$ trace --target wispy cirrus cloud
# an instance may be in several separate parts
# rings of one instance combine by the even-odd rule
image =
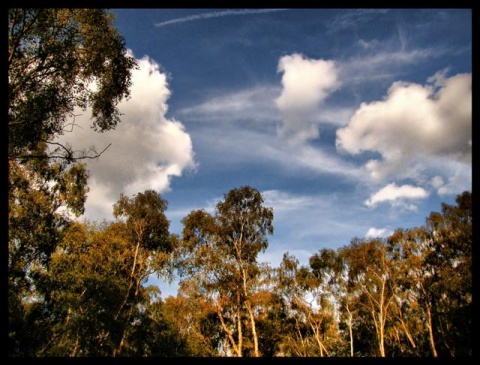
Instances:
[[[358,26],[359,24],[371,21],[373,17],[386,14],[389,12],[389,9],[352,9],[334,17],[327,25],[329,32],[335,32],[341,30],[347,29]]]
[[[232,122],[240,119],[254,122],[269,121],[277,121],[280,117],[279,111],[275,107],[273,100],[279,95],[281,91],[279,87],[267,85],[261,85],[240,90],[234,90],[220,91],[195,105],[181,109],[176,114],[190,120],[206,122],[216,122],[221,121],[224,123]]]
[[[244,9],[240,10],[225,10],[221,11],[204,13],[187,16],[173,19],[153,24],[156,27],[163,27],[169,25],[194,21],[213,18],[233,16],[248,15],[253,15],[258,14],[276,12],[289,10],[287,9]]]

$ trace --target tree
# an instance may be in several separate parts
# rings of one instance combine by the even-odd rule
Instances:
[[[335,304],[331,295],[331,278],[326,265],[324,254],[329,254],[329,250],[322,250],[320,255],[316,254],[309,259],[311,268],[300,266],[298,260],[287,252],[284,256],[277,273],[277,291],[286,305],[289,320],[285,327],[290,327],[291,331],[285,331],[283,345],[284,353],[296,356],[325,356],[338,355],[337,349],[339,340],[338,325],[335,319]]]
[[[395,261],[400,273],[398,283],[401,290],[398,296],[399,308],[399,321],[413,348],[418,348],[417,354],[426,353],[426,349],[422,351],[421,344],[427,342],[430,349],[430,355],[434,357],[438,356],[436,348],[433,321],[433,299],[429,287],[431,283],[432,269],[426,262],[427,258],[432,252],[432,240],[431,236],[426,228],[422,226],[409,229],[397,229],[388,239],[388,244],[394,256]],[[408,327],[415,329],[412,334]],[[428,341],[423,339],[428,337]]]
[[[155,270],[162,267],[172,249],[168,229],[169,223],[164,214],[168,203],[155,191],[149,190],[129,198],[122,194],[114,207],[114,215],[119,218],[126,218],[109,224],[88,226],[80,223],[71,223],[50,261],[48,268],[37,282],[37,291],[44,298],[36,303],[37,307],[43,308],[51,335],[40,341],[33,352],[37,355],[72,356],[126,356],[167,351],[159,343],[169,336],[172,340],[180,338],[173,332],[168,335],[170,328],[158,308],[161,304],[150,304],[150,289],[142,285]],[[155,329],[165,331],[144,344],[139,338],[140,334],[151,333]],[[180,354],[179,350],[170,354]]]
[[[220,323],[228,338],[234,354],[242,357],[244,348],[244,322],[247,321],[252,338],[254,356],[259,356],[258,334],[256,329],[255,312],[253,296],[258,287],[259,266],[256,260],[258,254],[268,247],[267,235],[273,233],[273,209],[262,207],[263,199],[258,190],[244,186],[226,193],[224,201],[217,203],[214,217],[205,211],[194,211],[182,220],[184,227],[182,241],[182,248],[179,253],[184,271],[183,275],[195,276],[199,281],[202,288],[216,305],[217,313]]]
[[[37,350],[36,356],[110,356],[117,347],[118,337],[122,322],[116,318],[116,311],[123,299],[122,293],[126,290],[132,257],[126,235],[125,224],[119,223],[100,225],[73,223],[69,228],[53,256],[48,270],[39,286],[39,291],[45,295],[45,300],[37,304],[43,305],[51,321],[50,327],[51,335],[39,341],[42,346]],[[122,318],[127,316],[124,310]]]
[[[22,165],[9,160],[8,213],[8,274],[9,328],[9,351],[13,354],[21,354],[28,349],[20,344],[25,343],[22,337],[28,333],[28,328],[34,326],[30,322],[28,312],[32,301],[42,300],[36,286],[48,270],[52,254],[61,242],[70,224],[70,217],[59,209],[63,207],[76,214],[83,212],[83,205],[85,201],[87,174],[83,165],[75,164],[69,168],[59,163],[48,164],[45,160],[31,160]],[[53,176],[57,183],[51,183]]]
[[[200,354],[191,351],[189,338],[184,336],[181,332],[181,328],[177,327],[175,321],[176,317],[180,314],[177,307],[169,307],[159,297],[146,304],[145,311],[140,313],[135,322],[131,324],[130,345],[133,351],[122,356],[130,355],[134,356],[157,357],[200,356]]]
[[[206,356],[210,357],[222,355],[223,344],[226,339],[225,334],[218,320],[217,313],[215,306],[203,293],[197,280],[193,278],[184,280],[183,279],[176,297],[171,296],[165,299],[165,315],[174,328],[179,332],[180,336],[185,342],[191,356]]]
[[[428,279],[428,288],[433,306],[433,319],[435,331],[436,345],[439,356],[472,356],[473,345],[472,338],[473,323],[472,290],[472,249],[473,245],[472,226],[472,195],[468,190],[456,196],[456,205],[441,204],[441,213],[432,212],[426,222],[426,226],[432,238],[431,244],[432,248],[430,254],[426,257],[425,262],[432,274]]]
[[[76,108],[85,109],[92,106],[93,127],[100,132],[114,128],[121,118],[116,104],[128,96],[131,82],[130,73],[135,64],[134,58],[127,54],[123,39],[112,25],[113,15],[101,9],[33,9],[11,8],[8,13],[8,154],[9,169],[8,180],[9,227],[8,251],[9,349],[11,354],[22,354],[26,349],[22,344],[30,326],[28,311],[33,301],[42,301],[36,287],[48,270],[51,257],[70,223],[70,213],[77,216],[83,213],[86,195],[88,174],[84,165],[78,162],[83,158],[99,157],[96,152],[76,151],[55,142],[56,137],[75,126],[70,121]]]
[[[127,306],[129,311],[125,321],[125,326],[118,347],[114,352],[114,356],[120,353],[123,347],[127,328],[136,309],[135,303],[141,299],[142,284],[149,276],[155,272],[155,268],[161,268],[168,259],[168,255],[172,252],[172,240],[169,234],[169,222],[164,213],[167,207],[167,203],[155,190],[146,190],[145,192],[136,194],[133,198],[129,198],[122,194],[114,207],[114,217],[119,218],[125,218],[126,236],[129,242],[133,258],[128,278],[128,286],[124,293],[124,298],[117,310],[115,317],[116,320]]]
[[[352,288],[358,288],[361,292],[361,297],[358,303],[370,314],[375,331],[375,335],[378,346],[378,352],[381,357],[386,357],[385,342],[385,334],[389,317],[395,304],[395,296],[397,289],[396,277],[397,273],[391,259],[386,246],[381,239],[377,238],[366,240],[357,239],[352,240],[350,245],[341,249],[341,254],[345,259],[348,269],[348,273]]]
[[[8,12],[8,129],[9,146],[8,151],[9,160],[22,160],[26,158],[47,158],[60,157],[70,161],[87,155],[76,156],[70,148],[54,142],[54,138],[74,126],[68,122],[76,107],[85,110],[88,105],[92,107],[93,127],[100,132],[114,128],[120,120],[120,113],[115,105],[128,96],[131,83],[131,70],[135,65],[135,59],[127,54],[123,38],[112,25],[114,19],[112,14],[100,9],[37,9],[11,8]],[[54,148],[49,153],[47,147]]]
[[[339,355],[345,352],[342,343],[340,327],[338,321],[346,310],[347,314],[347,323],[349,331],[350,345],[350,357],[354,354],[352,327],[353,323],[353,314],[354,310],[350,307],[349,298],[344,279],[346,274],[345,265],[342,257],[334,249],[323,248],[309,259],[310,270],[313,277],[311,281],[314,296],[320,309],[319,310],[323,332],[322,337],[323,347],[327,343],[326,339],[330,340],[329,346],[334,354]],[[321,343],[318,329],[317,332],[317,343]]]

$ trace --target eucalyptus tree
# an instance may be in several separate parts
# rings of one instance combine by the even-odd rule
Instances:
[[[286,252],[278,269],[277,278],[277,291],[283,300],[287,309],[287,329],[284,333],[283,342],[284,353],[296,356],[337,356],[340,341],[334,301],[331,295],[329,278],[318,270],[299,265],[299,261],[292,255]],[[313,259],[318,259],[317,255]]]
[[[394,259],[399,270],[398,284],[401,289],[397,296],[398,308],[397,319],[401,331],[405,333],[413,349],[412,353],[418,355],[428,354],[434,357],[438,357],[435,340],[433,317],[434,302],[430,287],[432,275],[435,273],[427,263],[427,259],[432,252],[433,246],[433,240],[425,226],[407,229],[398,229],[388,237],[388,245],[393,254]]]
[[[161,308],[151,300],[152,290],[159,288],[145,286],[147,278],[162,267],[172,249],[167,220],[164,213],[167,203],[158,193],[148,190],[129,198],[122,194],[114,207],[114,213],[119,219],[114,222],[97,225],[74,222],[65,231],[62,242],[57,247],[49,264],[49,268],[38,281],[37,291],[45,297],[39,308],[43,308],[49,335],[37,340],[38,344],[34,354],[40,356],[126,356],[156,354],[167,350],[158,343],[170,336],[172,340],[179,339],[162,315]],[[165,333],[156,333],[145,342],[140,341],[139,336],[163,328]],[[182,354],[178,349],[171,354]]]
[[[40,345],[35,356],[110,356],[116,350],[122,323],[115,318],[117,309],[123,299],[122,293],[127,289],[129,269],[132,260],[128,246],[125,227],[122,223],[104,225],[84,224],[75,222],[67,229],[63,240],[54,253],[48,270],[39,284],[39,290],[44,293],[46,298],[43,306],[46,311],[45,316],[51,322],[49,327],[50,335],[37,340]],[[125,317],[124,311],[121,317]]]
[[[87,187],[88,173],[81,159],[99,157],[95,150],[72,151],[72,147],[55,142],[58,136],[74,129],[74,113],[76,108],[83,109],[92,106],[92,127],[99,131],[104,131],[114,128],[121,119],[116,104],[128,97],[131,83],[131,71],[135,65],[135,59],[128,54],[122,37],[113,26],[113,14],[101,9],[19,8],[8,8],[8,149],[8,248],[9,354],[24,354],[23,336],[28,336],[29,321],[26,304],[43,300],[36,290],[37,283],[48,268],[51,256],[62,239],[62,231],[68,227],[71,214],[78,216],[83,213]]]
[[[129,96],[131,81],[131,70],[135,65],[135,59],[127,53],[124,40],[113,25],[115,15],[102,9],[52,8],[9,8],[8,13],[8,52],[7,56],[8,76],[8,160],[24,160],[28,158],[42,159],[60,157],[70,161],[78,157],[87,157],[83,154],[77,155],[67,146],[60,145],[54,141],[55,137],[72,128],[70,120],[76,107],[84,110],[90,105],[92,110],[93,126],[97,131],[105,131],[114,128],[120,120],[120,112],[116,106],[118,102]]]
[[[318,303],[321,309],[323,304],[323,313],[329,324],[325,331],[329,336],[323,334],[323,338],[329,338],[329,345],[334,355],[338,356],[342,356],[348,353],[347,349],[344,343],[342,322],[345,316],[347,324],[350,347],[350,356],[354,356],[353,335],[353,316],[355,311],[351,304],[355,294],[349,291],[346,284],[347,270],[344,260],[337,250],[326,248],[321,248],[319,252],[310,257],[309,262],[310,270],[314,278],[313,283],[316,290],[315,294]]]
[[[196,278],[205,294],[215,303],[216,310],[221,326],[227,337],[233,356],[244,356],[244,330],[247,325],[252,337],[253,356],[260,356],[256,326],[254,294],[258,289],[260,269],[257,259],[258,254],[268,247],[268,235],[273,233],[273,210],[263,206],[263,198],[259,191],[248,186],[233,189],[217,204],[213,215],[203,210],[193,211],[183,219],[183,228],[182,246],[178,253],[181,258],[182,275]]]
[[[472,266],[473,235],[472,226],[473,221],[472,208],[472,195],[468,190],[456,196],[455,205],[441,203],[441,212],[432,212],[426,220],[426,227],[432,238],[432,249],[430,254],[426,257],[425,262],[432,274],[428,279],[428,290],[433,306],[433,319],[435,334],[435,344],[439,356],[472,356],[474,343],[472,342],[473,330],[473,294],[472,289],[473,285]]]
[[[473,346],[471,338],[473,324],[472,301],[472,201],[470,192],[466,191],[456,196],[456,206],[442,203],[441,208],[442,212],[433,212],[427,217],[425,226],[397,230],[387,239],[400,273],[398,282],[402,290],[397,297],[400,310],[397,314],[397,320],[413,348],[419,348],[413,353],[434,356],[472,356]]]
[[[173,250],[173,244],[175,240],[169,233],[169,222],[166,217],[167,202],[155,190],[147,190],[130,198],[122,194],[113,209],[114,216],[125,224],[126,235],[132,259],[127,282],[128,286],[123,294],[123,300],[116,310],[115,321],[128,307],[128,313],[118,347],[113,353],[114,356],[121,354],[127,330],[132,318],[138,309],[136,303],[143,300],[141,295],[143,288],[142,284],[153,274],[161,272],[164,267],[168,263],[169,257]]]
[[[375,332],[375,336],[378,348],[378,355],[382,357],[386,357],[385,341],[387,325],[396,304],[395,297],[398,287],[396,280],[398,274],[391,257],[387,251],[387,247],[381,238],[375,238],[364,240],[356,238],[351,241],[350,245],[342,248],[340,254],[343,256],[348,267],[348,275],[352,288],[354,287],[360,291],[361,295],[357,304],[363,307],[370,315]]]

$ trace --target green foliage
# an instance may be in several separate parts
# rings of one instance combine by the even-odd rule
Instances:
[[[48,284],[52,274],[52,256],[70,229],[72,215],[78,216],[83,214],[86,196],[88,173],[79,159],[95,157],[84,151],[76,151],[55,141],[58,136],[73,129],[74,123],[69,122],[76,108],[85,110],[89,105],[92,109],[93,127],[100,132],[114,128],[120,120],[120,114],[116,106],[120,100],[128,97],[131,84],[131,70],[135,65],[135,59],[127,53],[123,39],[112,25],[112,14],[102,9],[10,8],[8,12],[8,153],[9,166],[8,185],[9,220],[8,255],[9,355],[41,355],[50,351],[50,346],[42,347],[54,332],[62,313],[52,312],[51,303],[55,297],[52,286]],[[64,342],[60,341],[52,354],[63,353]]]
[[[9,142],[8,155],[10,160],[26,157],[46,158],[46,145],[57,146],[50,156],[60,156],[69,160],[75,157],[70,149],[53,143],[54,137],[64,133],[68,127],[68,118],[73,116],[75,107],[85,110],[88,105],[92,107],[93,126],[96,130],[103,131],[114,128],[120,120],[120,113],[116,107],[117,103],[128,96],[131,83],[130,71],[135,65],[134,57],[127,55],[124,40],[112,25],[113,15],[101,9],[65,9],[49,8],[39,9],[11,8],[8,12],[8,78],[9,82],[8,103],[8,134]]]
[[[440,355],[449,356],[472,356],[473,313],[472,300],[472,250],[473,246],[472,225],[472,198],[470,192],[464,192],[456,197],[456,206],[442,203],[442,214],[434,212],[427,218],[427,226],[432,237],[431,246],[431,251],[425,260],[427,266],[433,273],[429,279],[427,285],[428,294],[432,303],[437,347]]]
[[[273,233],[273,211],[263,207],[260,192],[248,187],[231,190],[212,215],[202,210],[192,212],[183,219],[184,229],[181,238],[169,234],[165,211],[168,203],[155,191],[149,190],[129,198],[122,194],[113,209],[118,221],[100,224],[73,222],[56,211],[55,206],[63,204],[62,194],[85,195],[71,177],[77,172],[53,163],[33,174],[34,161],[29,169],[11,160],[9,197],[11,230],[9,244],[9,355],[20,356],[155,356],[163,357],[190,356],[336,356],[472,356],[472,342],[466,338],[472,333],[472,216],[471,193],[458,195],[455,206],[442,204],[442,213],[432,212],[424,226],[397,230],[388,238],[354,239],[347,245],[337,250],[323,248],[309,258],[309,267],[301,266],[295,257],[286,252],[279,268],[272,269],[256,261],[257,254],[268,247],[267,235]],[[144,283],[148,277],[166,266],[177,268],[183,276],[178,296],[162,300]],[[58,175],[58,185],[41,184],[41,173]]]
[[[190,275],[198,280],[200,289],[213,301],[217,309],[217,314],[230,347],[230,351],[238,356],[242,356],[242,352],[248,349],[247,337],[244,338],[245,326],[251,332],[254,355],[258,355],[258,336],[255,328],[254,307],[253,297],[258,287],[261,270],[256,260],[258,253],[265,250],[268,246],[267,234],[273,234],[273,210],[262,206],[263,199],[259,191],[247,186],[234,189],[224,196],[224,201],[217,203],[214,217],[203,210],[191,212],[182,222],[184,226],[182,244],[176,252],[181,275]]]
[[[171,252],[172,248],[170,245],[169,234],[169,223],[164,213],[167,208],[167,203],[158,193],[153,190],[148,190],[142,193],[139,193],[133,197],[129,198],[122,194],[117,202],[114,206],[114,216],[118,218],[122,217],[126,218],[126,224],[134,242],[139,243],[141,247],[152,251]]]

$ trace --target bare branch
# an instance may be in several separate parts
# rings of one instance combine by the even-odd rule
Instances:
[[[73,122],[65,125],[63,131],[66,132],[72,132],[75,126],[81,129],[83,129],[80,125],[76,124],[76,122],[75,120],[77,116],[81,116],[83,114],[75,114],[71,113],[71,115],[73,118]],[[69,126],[71,126],[71,128],[70,130],[64,129]]]
[[[96,159],[100,157],[113,143],[108,144],[100,153],[96,153],[95,155],[91,156],[84,154],[80,156],[76,157],[74,156],[75,152],[82,152],[80,151],[72,151],[63,145],[57,142],[46,142],[47,144],[56,145],[60,147],[55,150],[56,153],[60,148],[64,149],[66,151],[66,155],[34,155],[30,154],[30,155],[9,156],[8,160],[14,160],[37,159],[61,159],[70,162],[78,161],[86,159]],[[95,151],[94,147],[91,151]]]

